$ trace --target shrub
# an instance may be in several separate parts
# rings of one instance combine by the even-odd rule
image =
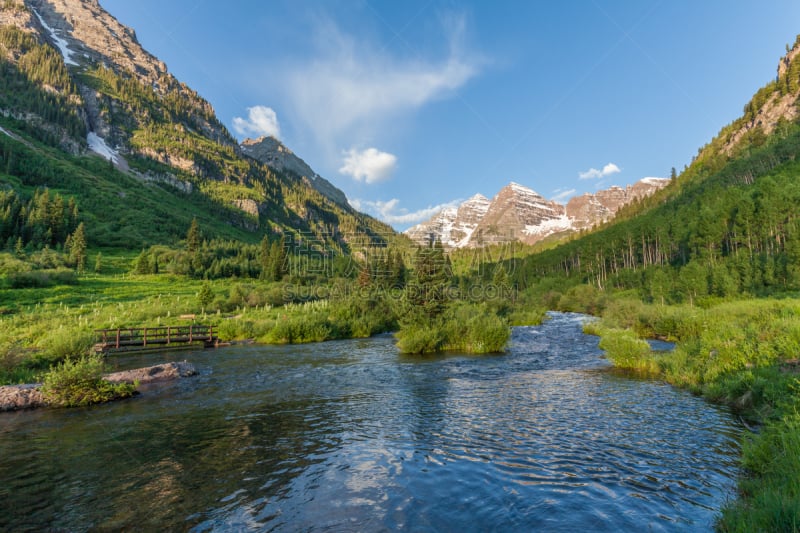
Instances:
[[[600,331],[601,335],[599,347],[605,351],[608,358],[616,367],[643,372],[653,373],[659,370],[657,363],[652,356],[649,344],[635,335],[632,331],[617,329],[605,329]]]
[[[440,351],[443,339],[441,332],[438,328],[418,325],[405,327],[397,335],[398,341],[397,345],[401,352],[407,354],[418,354],[433,353]]]
[[[31,383],[36,381],[35,377],[43,368],[36,368],[35,361],[35,357],[30,357],[29,350],[24,349],[20,343],[5,341],[0,343],[0,385],[27,383]],[[43,367],[47,368],[49,364]]]
[[[509,315],[510,324],[514,326],[529,326],[541,324],[547,312],[542,308],[527,308],[514,311]]]
[[[74,271],[66,269],[56,269],[54,270],[43,270],[24,272],[19,272],[8,275],[8,283],[12,289],[27,288],[48,287],[58,285],[74,285],[78,283],[77,277]]]
[[[284,317],[276,321],[275,327],[264,337],[267,342],[278,344],[291,344],[298,343],[319,342],[333,338],[332,329],[326,318],[319,313],[315,313],[303,316]]]
[[[491,312],[486,305],[464,304],[453,304],[435,323],[425,323],[418,320],[403,324],[397,335],[399,348],[402,352],[411,354],[432,353],[444,350],[460,351],[468,353],[478,354],[502,352],[510,335],[510,328],[506,320]]]
[[[62,363],[53,367],[45,374],[42,388],[42,392],[52,405],[64,407],[75,407],[110,401],[116,399],[128,397],[134,394],[137,384],[120,383],[115,385],[102,378],[105,367],[102,357],[98,355],[88,355],[77,359],[69,358]]]
[[[93,345],[95,340],[93,332],[85,329],[55,329],[50,332],[40,343],[46,356],[53,361],[60,361],[70,357],[75,358],[87,354]]]
[[[584,313],[597,316],[602,312],[606,304],[606,294],[592,285],[577,285],[569,289],[559,300],[557,307],[558,310]]]
[[[618,328],[639,330],[640,315],[643,313],[645,306],[640,300],[627,299],[616,299],[609,302],[603,314],[603,322],[608,326]]]
[[[496,315],[490,314],[479,314],[470,319],[467,323],[464,347],[465,351],[475,354],[492,353],[502,352],[507,342],[510,335],[510,329],[507,323]]]

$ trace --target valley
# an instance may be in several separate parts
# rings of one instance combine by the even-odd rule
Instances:
[[[201,386],[76,410],[72,423],[62,411],[1,413],[20,435],[55,437],[40,424],[66,425],[77,440],[89,433],[99,450],[110,453],[97,433],[80,426],[83,417],[118,417],[164,444],[169,436],[152,429],[174,401],[195,421],[194,404],[215,412],[208,423],[180,424],[180,441],[196,439],[213,454],[233,453],[232,464],[308,491],[286,501],[303,501],[333,469],[363,468],[353,482],[336,477],[352,497],[339,503],[346,509],[359,498],[372,499],[384,484],[420,483],[437,494],[427,468],[446,476],[492,477],[495,496],[527,481],[562,448],[550,442],[548,456],[509,474],[479,449],[481,437],[464,445],[443,436],[450,416],[464,435],[499,422],[485,412],[473,421],[468,415],[486,400],[527,414],[503,427],[532,424],[546,404],[569,410],[573,398],[559,396],[558,375],[582,398],[623,390],[637,406],[661,397],[722,429],[707,434],[699,421],[689,437],[738,457],[736,462],[707,468],[731,482],[727,494],[714,494],[708,516],[694,504],[659,523],[670,503],[648,495],[656,510],[639,515],[640,524],[738,531],[794,531],[800,522],[800,398],[797,388],[800,318],[800,36],[778,61],[777,75],[752,95],[739,116],[708,141],[682,170],[625,184],[623,169],[612,163],[580,173],[583,194],[567,182],[543,195],[526,185],[487,173],[485,191],[465,182],[461,202],[442,198],[419,213],[382,211],[383,216],[361,212],[354,205],[393,207],[395,201],[356,201],[398,168],[396,156],[364,145],[320,149],[313,157],[333,169],[320,152],[347,158],[338,175],[321,175],[278,134],[277,122],[234,137],[209,101],[177,77],[96,0],[6,0],[0,3],[0,332],[0,386],[52,380],[72,372],[78,387],[105,387],[81,382],[75,364],[96,370],[110,362],[89,353],[99,329],[212,324],[221,340],[245,345],[194,354],[204,365]],[[320,516],[294,516],[296,522],[270,522],[277,492],[226,479],[187,511],[169,511],[165,524],[215,529],[323,527]],[[318,407],[341,422],[355,416],[368,438],[397,456],[370,456],[344,423],[330,427],[343,446],[292,456],[291,475],[261,469],[258,454],[298,447],[314,430],[308,414]],[[381,515],[379,502],[361,510],[362,525],[384,528],[470,526],[467,512],[412,514],[400,488],[390,496],[404,509],[401,523]],[[148,450],[147,462],[168,472],[135,491],[142,500],[196,486],[166,454],[169,443]],[[500,523],[509,528],[558,525],[512,497],[512,513],[502,515],[502,501],[478,510],[484,525]],[[578,428],[565,447],[587,446],[600,438],[616,455],[623,436],[553,418],[553,427]],[[50,499],[47,527],[84,529],[90,521],[67,515],[72,500]],[[45,476],[38,448],[33,459],[0,460],[0,479],[24,480],[27,466]],[[3,528],[45,527],[31,516],[0,503]],[[652,438],[665,447],[656,468],[682,454],[665,437],[677,426],[669,421]],[[332,108],[315,130],[340,134],[352,125]],[[521,449],[497,448],[499,461],[528,462],[538,444]],[[109,527],[137,523],[110,504],[97,519]],[[372,410],[371,397],[403,421],[395,435]],[[419,95],[438,77],[421,75],[394,96]],[[611,402],[595,418],[613,428],[625,409]],[[284,389],[290,398],[267,405],[234,384],[268,395]],[[473,74],[456,54],[443,72],[466,79]],[[610,530],[635,526],[588,514],[576,528],[598,520]],[[85,479],[72,449],[64,475]],[[314,396],[314,372],[326,375],[325,397]],[[627,484],[614,477],[608,486],[634,498]],[[259,525],[241,526],[254,501]],[[673,342],[672,351],[652,350],[652,338]],[[203,465],[209,477],[228,467],[222,461]],[[660,415],[643,408],[630,427]],[[678,485],[705,484],[681,470]],[[404,479],[399,457],[417,472],[411,481]],[[240,489],[257,495],[229,508]],[[494,376],[513,392],[513,398],[492,387]],[[309,147],[316,131],[299,134],[293,136]],[[412,434],[431,448],[421,459]],[[373,468],[392,473],[382,480],[365,475]],[[607,504],[599,492],[589,499],[599,510]],[[118,481],[139,475],[128,464]],[[379,114],[382,104],[373,103],[362,115]],[[221,385],[212,378],[218,370],[231,382]],[[239,438],[252,444],[244,450],[230,443]],[[232,423],[225,411],[249,422]],[[314,96],[314,82],[299,88]],[[323,32],[333,43],[348,40]],[[582,346],[577,360],[568,347]],[[317,464],[314,453],[331,453]],[[5,434],[0,447],[16,441]],[[365,103],[350,97],[353,109]],[[354,183],[340,181],[350,171]]]

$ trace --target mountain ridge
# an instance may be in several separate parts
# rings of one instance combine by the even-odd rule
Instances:
[[[518,241],[533,244],[553,235],[583,230],[611,220],[620,208],[646,197],[665,187],[671,180],[664,178],[644,178],[634,184],[625,187],[613,186],[608,189],[571,198],[566,204],[546,199],[531,189],[512,181],[504,187],[490,200],[479,193],[457,207],[447,208],[434,215],[427,221],[407,229],[404,233],[419,244],[424,244],[432,239],[441,241],[446,248],[480,247],[487,245]]]
[[[292,172],[305,181],[312,187],[331,200],[343,206],[349,205],[345,194],[311,168],[306,162],[287,147],[278,139],[272,136],[263,136],[256,139],[245,138],[239,145],[243,154],[267,165],[271,168],[281,171]]]

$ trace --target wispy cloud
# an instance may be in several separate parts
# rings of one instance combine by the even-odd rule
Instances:
[[[258,105],[253,107],[247,108],[248,114],[248,118],[235,117],[233,120],[233,128],[236,133],[243,136],[271,136],[276,138],[280,138],[280,128],[276,112],[271,108],[266,106]]]
[[[463,200],[456,200],[411,212],[406,209],[399,206],[400,201],[397,198],[386,201],[379,200],[375,201],[356,199],[348,199],[349,203],[357,210],[367,213],[389,224],[412,225],[428,219],[448,207],[455,207],[461,204]]]
[[[557,202],[561,202],[574,195],[578,191],[574,189],[564,190],[558,189],[553,193],[557,193],[550,199]]]
[[[343,166],[338,171],[343,174],[349,175],[358,181],[363,181],[370,184],[382,181],[390,177],[396,167],[397,161],[396,156],[390,153],[381,151],[375,148],[368,148],[360,151],[354,148],[352,148],[344,152]]]
[[[323,21],[314,33],[317,49],[315,58],[291,67],[281,77],[292,118],[314,134],[323,147],[338,153],[343,138],[349,144],[372,141],[373,136],[401,117],[437,99],[447,97],[480,72],[482,60],[478,54],[469,54],[464,50],[465,18],[461,16],[448,18],[444,25],[448,53],[439,58],[415,56],[401,57],[389,53],[376,43],[344,33],[331,20]]]
[[[600,170],[595,168],[591,168],[587,171],[579,173],[579,179],[583,180],[590,179],[599,179],[621,172],[621,170],[616,164],[612,163],[608,163]]]

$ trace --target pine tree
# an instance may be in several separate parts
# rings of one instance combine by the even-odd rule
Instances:
[[[406,275],[407,269],[401,253],[398,251],[390,255],[391,259],[390,264],[391,269],[390,278],[390,286],[394,288],[403,288],[406,283]]]
[[[268,237],[265,234],[260,243],[259,253],[258,260],[259,258],[260,273],[259,277],[263,280],[269,279],[271,272],[270,266],[271,260],[270,245]]]
[[[369,287],[372,282],[372,276],[370,270],[369,262],[365,260],[365,262],[361,265],[357,279],[358,285],[363,288]]]
[[[198,294],[198,301],[203,309],[203,312],[213,301],[214,295],[209,282],[205,281],[202,285],[200,290]]]
[[[414,276],[406,288],[406,302],[418,310],[429,320],[434,319],[443,313],[448,303],[447,287],[449,278],[448,261],[444,254],[440,240],[438,244],[432,244],[426,248],[418,248],[415,258],[415,265]]]
[[[493,278],[493,284],[497,287],[504,287],[508,286],[509,278],[506,270],[502,264],[498,264],[495,270]]]
[[[72,235],[70,251],[70,259],[75,265],[79,273],[84,271],[87,258],[86,256],[87,244],[85,236],[85,231],[83,222],[81,222]]]
[[[270,269],[270,273],[268,277],[271,281],[280,281],[288,270],[287,267],[287,257],[285,249],[285,239],[281,238],[278,242],[274,240],[270,248],[270,260],[269,265]]]
[[[186,242],[186,250],[192,253],[196,252],[200,248],[201,236],[199,226],[196,218],[193,218],[189,229],[187,233]]]

